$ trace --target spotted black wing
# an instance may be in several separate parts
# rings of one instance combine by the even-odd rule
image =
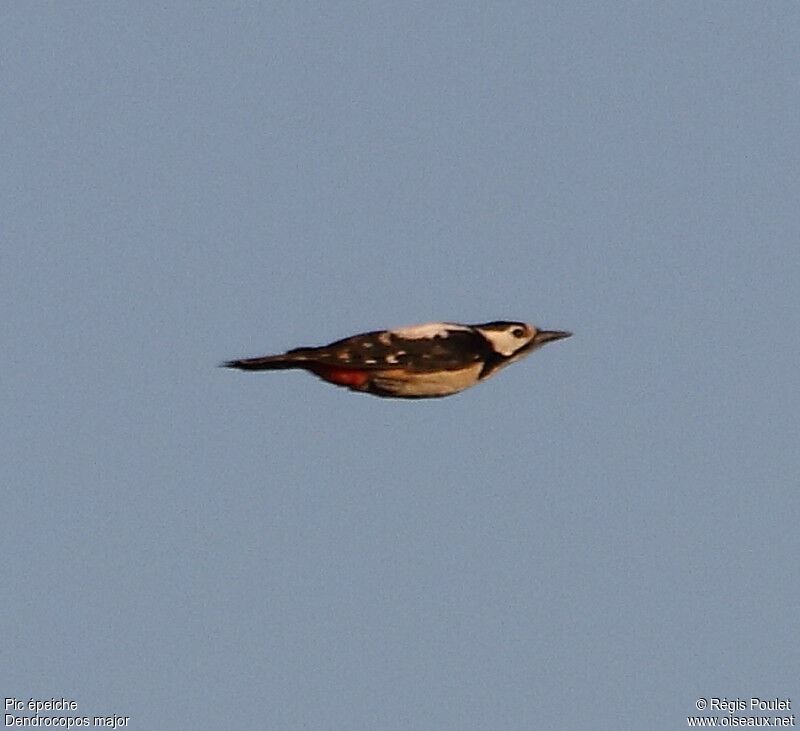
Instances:
[[[408,338],[388,332],[376,331],[350,337],[319,348],[300,348],[289,351],[288,355],[311,360],[324,365],[371,370],[398,368],[418,372],[461,369],[470,364],[487,359],[492,353],[489,343],[477,332],[466,330],[449,330],[434,337]]]

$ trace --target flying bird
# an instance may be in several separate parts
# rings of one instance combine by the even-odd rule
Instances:
[[[495,321],[482,324],[470,325],[440,322],[359,334],[319,347],[299,347],[282,354],[234,360],[221,363],[222,367],[253,371],[297,369],[305,370],[332,384],[356,391],[389,398],[431,398],[452,395],[473,386],[546,343],[569,337],[571,332],[539,329],[521,322]]]

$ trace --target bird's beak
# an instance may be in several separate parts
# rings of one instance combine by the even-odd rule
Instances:
[[[543,330],[537,332],[532,341],[534,345],[541,345],[545,343],[570,337],[573,333],[566,331],[549,331]]]

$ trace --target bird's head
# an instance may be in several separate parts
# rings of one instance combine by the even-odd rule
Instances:
[[[566,331],[557,331],[543,330],[522,322],[497,321],[472,326],[484,336],[496,353],[509,363],[523,357],[548,342],[570,337],[571,333]]]

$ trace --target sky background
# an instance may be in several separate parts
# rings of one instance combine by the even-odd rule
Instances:
[[[378,2],[16,2],[0,9],[2,248],[0,252],[3,608],[0,614],[0,696],[75,699],[79,715],[127,715],[136,729],[684,729],[699,697],[800,699],[800,436],[800,185],[800,6],[795,2]],[[216,368],[220,360],[321,344],[361,331],[438,320],[472,323],[513,318],[575,333],[459,396],[422,402],[377,399],[328,386],[302,373],[239,373]]]

